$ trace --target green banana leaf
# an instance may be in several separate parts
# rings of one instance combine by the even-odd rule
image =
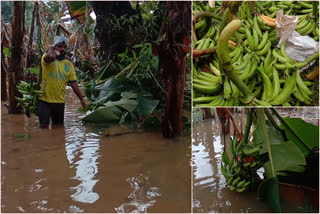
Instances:
[[[140,96],[139,96],[137,100],[138,100],[137,111],[141,116],[147,116],[151,115],[154,110],[158,104],[159,102],[159,100],[155,100]]]
[[[94,123],[99,123],[116,122],[120,120],[123,110],[122,110],[117,106],[109,106],[107,107],[103,106],[94,111],[88,111],[85,116],[82,119],[83,122]]]
[[[81,119],[85,122],[96,123],[101,123],[105,122],[106,123],[112,121],[119,121],[123,123],[126,116],[127,116],[126,112],[133,112],[136,108],[138,104],[138,101],[130,99],[132,98],[136,98],[137,96],[136,94],[129,92],[125,92],[121,94],[121,99],[117,101],[109,101],[102,106],[97,109],[97,110],[90,112],[84,117]]]
[[[285,132],[289,140],[290,140],[295,143],[305,156],[309,153],[309,149],[310,150],[316,146],[319,146],[319,127],[309,123],[307,123],[303,120],[299,118],[283,118],[283,119],[286,124],[281,123],[280,126]]]
[[[280,201],[279,190],[279,182],[277,177],[275,176],[276,177],[271,177],[267,179],[261,184],[259,185],[258,192],[258,198],[261,200],[265,202],[272,208],[273,212],[275,212],[280,213],[281,211]]]
[[[113,78],[106,81],[106,82],[95,87],[96,90],[100,90],[100,91],[99,95],[95,98],[93,98],[93,103],[95,104],[99,103],[103,103],[110,100],[112,101],[121,99],[120,98],[120,94],[123,92],[127,91],[131,91],[139,95],[140,96],[151,96],[151,94],[150,93],[145,91],[138,85],[133,81],[126,78]]]
[[[133,112],[136,108],[138,104],[139,103],[135,100],[128,99],[122,94],[131,93],[129,92],[125,92],[120,95],[123,97],[123,98],[118,101],[108,101],[105,105],[104,103],[104,107],[108,107],[117,106],[122,108],[129,112]]]
[[[304,170],[304,166],[306,165],[306,161],[304,155],[296,145],[296,144],[291,141],[287,141],[287,142],[279,144],[273,145],[271,145],[272,154],[274,166],[277,175],[284,175],[286,174],[282,172],[288,171],[293,172],[303,172]],[[269,161],[264,164],[264,168],[266,173],[266,178],[271,178],[272,176],[270,161]]]
[[[261,145],[262,147],[261,151],[260,149],[260,154],[263,154],[267,152],[267,147],[264,139],[263,130],[261,125],[262,124],[258,122],[257,126],[253,133],[253,141],[254,141],[256,145]],[[273,126],[269,121],[266,121],[266,128],[269,136],[270,142],[271,145],[275,145],[280,144],[284,141],[280,132],[281,131],[276,130]]]
[[[80,24],[84,24],[86,21],[86,6],[87,2],[85,1],[65,1],[66,5],[67,4],[70,14],[73,20],[74,19],[78,20]],[[92,23],[93,21],[91,17],[89,15],[88,19],[89,23]],[[92,10],[93,9],[89,8],[88,14],[90,14]]]
[[[106,82],[95,87],[96,90],[100,90],[98,97],[94,98],[93,102],[94,104],[101,103],[102,103],[109,100],[115,100],[120,99],[120,95],[122,92],[129,91],[134,91],[137,87],[136,83],[128,79],[122,78],[113,78],[106,81]]]

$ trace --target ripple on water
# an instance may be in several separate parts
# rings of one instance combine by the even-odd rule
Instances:
[[[152,206],[156,203],[156,198],[162,195],[160,193],[158,187],[152,185],[149,179],[149,177],[142,174],[137,175],[139,176],[129,178],[125,180],[130,183],[130,185],[133,191],[128,197],[129,202],[122,204],[118,207],[114,209],[119,213],[146,213],[148,208]]]

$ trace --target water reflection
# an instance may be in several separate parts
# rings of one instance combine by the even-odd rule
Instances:
[[[71,195],[72,199],[79,202],[92,204],[99,199],[98,193],[94,192],[93,189],[99,179],[94,178],[98,172],[98,161],[100,145],[100,137],[93,133],[86,133],[85,127],[81,125],[79,121],[74,120],[70,120],[65,122],[65,140],[66,154],[71,168],[76,168],[76,175],[72,178],[80,181],[80,184],[74,187],[70,187],[71,190],[75,191],[75,193]],[[67,108],[65,117],[74,118],[72,111]],[[71,104],[69,107],[70,108],[74,107]]]

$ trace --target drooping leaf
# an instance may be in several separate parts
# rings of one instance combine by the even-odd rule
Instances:
[[[83,118],[82,120],[86,122],[96,123],[114,121],[118,121],[122,124],[124,122],[127,115],[135,110],[138,104],[138,101],[134,99],[129,99],[137,96],[133,93],[127,92],[125,92],[121,94],[121,99],[117,101],[109,101],[103,105],[103,106],[92,112]],[[107,114],[102,116],[101,114]],[[102,120],[100,116],[104,118]],[[116,107],[116,109],[113,108]]]
[[[267,179],[261,184],[259,185],[258,192],[258,197],[260,200],[265,202],[272,208],[273,212],[275,212],[280,213],[281,211],[280,199],[279,192],[279,182],[277,177],[275,176],[276,177],[271,177]]]
[[[153,113],[154,109],[155,109],[159,102],[159,100],[155,100],[147,98],[140,96],[139,96],[137,100],[138,100],[137,111],[141,116],[148,116]]]
[[[101,123],[114,122],[119,121],[123,111],[117,106],[113,105],[115,106],[111,106],[105,107],[106,106],[101,107],[94,111],[89,111],[86,115],[86,116],[82,118],[82,121],[90,123]]]
[[[113,78],[100,85],[96,86],[96,88],[94,89],[100,90],[99,96],[96,99],[95,97],[94,103],[99,103],[104,102],[107,100],[111,100],[109,99],[113,97],[112,96],[117,94],[119,95],[123,92],[127,91],[131,91],[137,88],[136,84],[132,81],[124,78]],[[120,98],[120,96],[117,97]]]
[[[80,24],[84,24],[86,21],[86,1],[66,1],[65,3],[67,4],[70,14],[72,18],[72,19],[76,19],[78,20]],[[90,7],[89,13],[89,15],[92,11]],[[90,15],[88,18],[91,19]]]
[[[307,123],[303,120],[299,118],[283,118],[283,119],[286,124],[287,125],[280,123],[280,127],[285,130],[286,136],[287,134],[288,139],[295,143],[298,147],[304,154],[306,156],[308,153],[310,149],[311,151],[313,147],[318,146],[319,146],[319,127],[309,123]],[[301,142],[302,140],[303,144]]]
[[[117,101],[110,101],[103,105],[106,107],[117,106],[122,108],[128,111],[128,112],[132,112],[136,109],[138,102],[136,100],[132,100],[124,98],[121,99]]]
[[[291,141],[287,141],[287,142],[279,144],[273,145],[271,145],[272,154],[274,166],[277,175],[284,175],[280,172],[285,171],[298,172],[302,172],[304,171],[304,167],[306,164],[305,158],[303,154],[297,146]],[[269,161],[264,164],[267,179],[268,178],[272,177],[270,162]]]

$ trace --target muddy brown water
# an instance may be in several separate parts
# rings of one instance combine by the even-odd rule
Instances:
[[[219,212],[228,213],[233,212],[240,213],[244,213],[248,212],[253,213],[267,213],[272,211],[267,205],[258,200],[256,191],[246,191],[242,193],[238,193],[230,190],[227,186],[226,181],[220,170],[221,159],[223,150],[223,142],[220,123],[218,120],[212,119],[202,120],[198,118],[197,122],[193,122],[192,141],[192,158],[193,180],[193,211],[199,213]],[[301,109],[281,109],[278,111],[281,116],[288,116],[294,118],[301,118],[310,123],[318,125],[319,119],[318,108]],[[244,130],[245,122],[245,115],[237,113],[233,117],[238,128]],[[225,136],[226,140],[226,146],[229,136]],[[233,129],[231,124],[231,136],[233,133]],[[291,208],[291,212],[295,210]]]
[[[81,105],[75,95],[68,88],[66,103],[64,128],[59,128],[44,130],[38,128],[39,124],[36,117],[27,118],[23,115],[9,115],[1,102],[2,117],[1,122],[1,199],[1,212],[8,212],[159,212],[191,212],[191,187],[190,160],[191,156],[190,137],[183,137],[172,140],[164,139],[160,133],[132,133],[119,136],[104,136],[102,132],[97,131],[89,126],[81,124],[77,118],[82,114],[76,110]]]

